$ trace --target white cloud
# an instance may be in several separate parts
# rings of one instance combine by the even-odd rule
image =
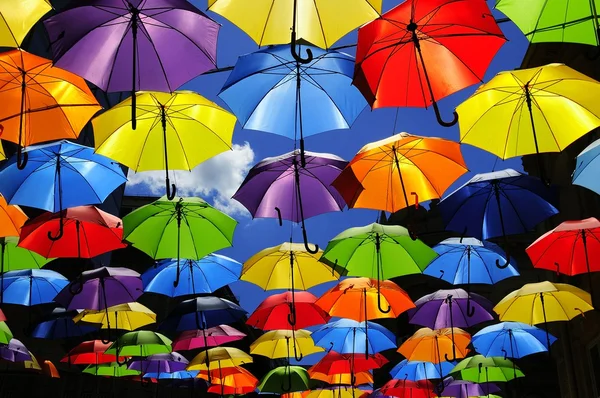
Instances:
[[[255,156],[250,144],[246,142],[242,145],[234,144],[232,150],[218,155],[202,163],[190,172],[184,171],[178,171],[170,172],[172,181],[177,187],[177,196],[199,196],[212,202],[215,207],[231,215],[237,215],[250,216],[249,212],[240,204],[231,198],[243,181],[254,162]],[[153,171],[136,173],[130,170],[128,177],[128,190],[134,191],[138,194],[148,194],[160,196],[164,195],[165,189],[165,178],[164,171]]]

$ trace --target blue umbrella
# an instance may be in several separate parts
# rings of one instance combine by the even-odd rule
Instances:
[[[159,329],[182,331],[190,330],[205,329],[219,325],[237,322],[247,314],[244,309],[230,301],[219,297],[207,296],[209,297],[199,297],[181,302],[161,325]]]
[[[210,254],[199,260],[182,260],[180,263],[180,275],[179,284],[175,287],[173,282],[177,279],[177,270],[178,264],[177,259],[164,260],[158,263],[156,269],[152,268],[147,272],[154,275],[149,281],[147,277],[141,276],[145,286],[144,291],[174,297],[212,293],[222,287],[238,280],[242,269],[242,264],[228,257],[216,254]]]
[[[487,357],[492,357],[492,356],[518,359],[529,355],[548,351],[548,345],[545,331],[537,327],[517,322],[503,322],[498,324],[492,325],[484,328],[474,335],[472,339],[472,344],[477,352]],[[558,339],[550,334],[549,340],[551,345]]]
[[[600,170],[600,140],[596,140],[582,151],[577,157],[577,165],[573,175],[573,184],[581,186],[593,191],[598,194],[600,194],[600,181],[598,178],[598,170]]]
[[[507,262],[500,247],[493,243],[472,238],[448,238],[432,248],[439,255],[427,267],[423,273],[430,276],[442,279],[454,285],[487,284],[494,284],[504,279],[515,276],[519,276],[514,258],[508,267],[501,269],[495,266],[496,262],[503,264]]]
[[[166,372],[162,372],[158,373],[154,372],[145,373],[143,377],[146,378],[152,378],[162,380],[166,379],[175,380],[179,380],[194,379],[198,375],[199,371],[193,371],[181,370],[183,371],[178,371],[170,373]]]
[[[26,270],[11,271],[4,274],[4,285],[2,290],[3,302],[9,304],[28,306],[51,303],[56,296],[62,289],[68,285],[68,280],[60,274],[54,271],[41,269],[30,269]]]
[[[396,365],[390,372],[393,379],[406,379],[412,381],[416,381],[434,379],[443,379],[455,367],[456,363],[450,362],[441,362],[437,364],[423,361],[409,361],[405,359]]]
[[[44,321],[35,326],[31,336],[35,338],[48,339],[66,339],[74,337],[79,337],[98,330],[95,326],[81,324],[73,322],[73,317],[77,315],[81,310],[68,311],[63,308],[55,308],[48,318]]]
[[[244,128],[278,134],[293,139],[300,139],[300,147],[302,158],[304,151],[304,137],[332,130],[349,128],[368,103],[352,83],[355,61],[352,56],[335,51],[328,51],[308,45],[314,56],[311,62],[303,64],[295,60],[289,50],[288,44],[271,47],[240,57],[219,95],[234,113]]]
[[[522,234],[534,229],[537,224],[559,212],[552,203],[555,199],[555,193],[539,179],[531,176],[521,174],[511,169],[475,175],[472,179],[441,201],[439,207],[441,213],[448,230],[459,232],[464,236],[470,236],[485,240],[496,237],[503,237],[507,244],[507,235]],[[507,261],[504,265],[497,262],[497,266],[504,268],[508,267],[511,258],[507,251],[506,256]]]
[[[10,204],[22,205],[59,213],[63,216],[62,210],[72,207],[102,203],[116,188],[127,181],[119,164],[106,157],[95,154],[93,148],[88,147],[62,140],[55,143],[31,146],[24,150],[28,155],[28,161],[23,170],[19,170],[16,156],[12,157],[0,170],[0,191]],[[62,221],[61,230],[54,240],[59,239],[62,235]]]
[[[316,345],[343,354],[350,353],[365,352],[366,356],[389,349],[396,348],[396,338],[394,334],[383,326],[373,322],[359,322],[349,319],[342,319],[326,324],[320,328],[311,335]]]

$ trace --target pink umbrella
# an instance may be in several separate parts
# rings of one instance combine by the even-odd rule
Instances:
[[[178,338],[172,343],[173,350],[180,351],[191,350],[199,348],[213,347],[243,339],[247,335],[234,328],[226,325],[221,325],[203,330],[196,330],[186,331],[180,334]]]

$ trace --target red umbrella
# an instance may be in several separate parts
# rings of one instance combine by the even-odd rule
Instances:
[[[367,358],[363,353],[357,354],[340,354],[333,351],[330,351],[318,362],[308,370],[309,374],[320,373],[328,375],[337,374],[344,374],[357,373],[379,368],[387,363],[388,361],[383,355],[379,354],[369,355]]]
[[[19,246],[35,252],[47,258],[64,258],[68,257],[83,258],[91,258],[113,250],[124,248],[126,244],[122,242],[123,231],[121,219],[105,212],[93,206],[80,206],[62,210],[62,218],[60,213],[46,213],[25,223],[21,231]],[[63,237],[58,240],[51,240],[48,236],[55,236],[60,228],[61,218],[63,223]]]
[[[440,125],[449,126],[456,124],[458,116],[455,111],[452,123],[442,121],[436,101],[464,88],[482,81],[485,72],[496,53],[506,40],[494,19],[485,1],[461,0],[407,0],[375,20],[359,29],[354,83],[374,108],[389,107],[426,107],[432,104]]]
[[[433,391],[433,387],[432,383],[426,380],[418,381],[417,382],[413,381],[392,379],[382,386],[380,390],[382,395],[400,397],[423,398],[432,398],[438,395]]]
[[[291,291],[273,295],[264,300],[248,319],[246,323],[249,325],[262,330],[276,330],[280,329],[291,330],[292,328],[296,330],[316,325],[325,324],[331,318],[326,311],[319,307],[316,303],[317,297],[308,292],[295,292],[294,294],[296,319],[293,328],[288,320],[291,317],[292,295]]]
[[[230,326],[224,325],[220,325],[218,326],[209,328],[205,330],[195,330],[185,331],[180,334],[178,338],[174,340],[172,346],[174,351],[182,351],[210,347],[215,347],[224,344],[243,339],[247,335]]]
[[[117,360],[116,355],[107,354],[103,353],[112,345],[112,342],[105,344],[100,340],[93,340],[82,342],[71,350],[69,352],[66,356],[61,359],[61,362],[70,362],[71,364],[86,365],[95,365],[114,362]],[[119,360],[124,361],[127,357],[120,357]]]

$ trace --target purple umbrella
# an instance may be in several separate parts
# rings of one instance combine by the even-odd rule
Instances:
[[[166,354],[158,354],[152,355],[143,360],[141,359],[132,361],[128,367],[129,369],[141,371],[143,374],[150,373],[170,373],[185,370],[189,362],[187,359],[177,352],[174,352]]]
[[[314,254],[318,251],[318,246],[313,250],[309,248],[306,231],[304,223],[305,219],[328,212],[339,211],[345,206],[344,200],[331,184],[348,163],[335,155],[323,153],[305,152],[306,166],[301,166],[301,154],[299,150],[294,151],[277,157],[266,158],[253,167],[240,187],[233,197],[248,209],[254,218],[278,218],[281,226],[283,219],[295,222],[301,222],[306,250]]]
[[[8,345],[0,345],[0,358],[12,362],[16,362],[31,361],[32,359],[31,355],[28,350],[22,342],[14,338],[9,341]]]
[[[443,387],[441,395],[445,397],[460,398],[464,398],[484,396],[494,393],[499,392],[500,388],[496,385],[492,383],[485,383],[479,384],[464,380],[454,380],[451,376],[445,379],[440,387]]]
[[[198,75],[216,67],[217,38],[220,25],[208,17],[186,0],[86,0],[44,21],[54,55],[55,64],[84,78],[107,92],[132,91],[132,128],[136,129],[135,116],[135,90],[150,90],[171,92]]]
[[[440,290],[422,297],[415,302],[416,307],[408,311],[409,323],[428,327],[434,329],[451,328],[452,332],[452,340],[454,343],[454,327],[465,328],[473,326],[483,322],[494,320],[489,310],[493,306],[491,302],[481,296],[471,293],[470,295],[462,289],[450,289],[448,290]],[[446,361],[453,361],[457,358],[455,354],[452,358],[445,357]]]

